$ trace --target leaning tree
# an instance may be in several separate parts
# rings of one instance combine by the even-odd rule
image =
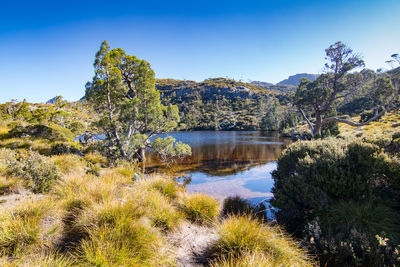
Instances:
[[[353,71],[359,68],[364,67],[364,63],[360,56],[354,53],[351,49],[341,42],[337,42],[325,50],[327,62],[325,65],[327,72],[318,77],[315,81],[311,82],[307,79],[303,79],[298,87],[294,97],[294,104],[297,108],[299,112],[309,126],[312,137],[321,136],[322,127],[330,123],[340,122],[355,126],[360,126],[368,124],[382,116],[392,107],[398,97],[397,91],[393,85],[391,79],[382,75],[368,81],[367,85],[363,83],[363,78],[361,73]],[[368,86],[369,94],[373,99],[374,105],[374,114],[367,120],[363,122],[356,122],[339,117],[331,114],[337,113],[332,111],[340,101],[362,89]]]
[[[97,123],[106,136],[105,142],[110,155],[128,160],[138,159],[144,163],[145,159],[145,150],[150,147],[158,152],[162,151],[163,155],[174,156],[179,156],[191,154],[190,147],[172,138],[167,138],[162,141],[158,137],[154,139],[156,135],[176,129],[180,119],[177,106],[173,105],[165,106],[161,103],[159,91],[155,87],[155,75],[148,62],[139,59],[132,55],[128,55],[120,48],[110,50],[109,46],[105,40],[96,54],[94,65],[95,73],[92,82],[86,83],[86,98],[101,116]]]

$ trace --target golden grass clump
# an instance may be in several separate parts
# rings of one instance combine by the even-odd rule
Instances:
[[[103,167],[106,167],[108,164],[108,159],[99,153],[93,152],[86,154],[84,157],[85,160],[93,164],[98,164]]]
[[[127,177],[132,178],[134,174],[139,172],[139,170],[137,166],[138,165],[131,162],[123,160],[118,160],[115,165],[117,165],[112,169],[116,172],[122,175]]]
[[[182,222],[183,214],[179,211],[171,204],[170,200],[159,192],[158,191],[150,190],[145,193],[145,199],[146,213],[156,227],[159,227],[164,230],[170,230],[176,227]]]
[[[171,199],[176,199],[178,195],[179,194],[184,192],[184,191],[183,187],[179,185],[173,179],[165,178],[159,176],[155,176],[148,179],[144,180],[143,179],[142,184],[149,189],[154,189],[158,191],[163,195]]]
[[[166,243],[157,229],[139,220],[127,220],[123,218],[119,218],[118,220],[112,223],[105,223],[101,225],[97,225],[89,229],[89,238],[82,241],[78,249],[80,257],[80,261],[92,266],[172,266],[174,261],[167,249]]]
[[[12,210],[3,210],[0,216],[0,256],[10,256],[17,257],[31,251],[45,250],[52,247],[57,241],[61,233],[61,222],[57,219],[60,217],[58,211],[54,206],[53,201],[49,196],[38,201],[24,202]]]
[[[71,154],[62,154],[60,155],[55,155],[50,158],[63,174],[68,174],[73,172],[78,173],[83,173],[85,168],[85,164],[81,159],[79,156]]]
[[[182,196],[179,200],[179,205],[181,209],[184,213],[187,219],[191,221],[196,223],[203,224],[211,223],[219,217],[220,211],[220,205],[217,200],[209,196],[199,193],[194,194],[186,194]]]
[[[305,251],[301,249],[297,243],[287,237],[277,228],[266,225],[248,215],[246,216],[238,215],[240,216],[229,216],[223,222],[218,225],[219,238],[213,246],[213,251],[216,258],[213,263],[213,266],[314,266],[313,262],[310,261]],[[252,261],[255,265],[245,265]]]

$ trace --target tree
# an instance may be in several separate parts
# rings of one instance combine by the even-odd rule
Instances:
[[[391,108],[393,103],[396,99],[396,91],[391,82],[382,77],[378,78],[376,82],[371,85],[371,90],[375,93],[374,98],[377,99],[374,114],[370,119],[364,122],[358,123],[335,116],[327,115],[332,112],[333,107],[341,100],[355,93],[362,88],[362,82],[363,78],[360,73],[351,73],[351,71],[364,66],[363,60],[348,47],[341,42],[337,42],[325,50],[328,63],[325,65],[327,72],[321,75],[313,82],[303,79],[297,89],[294,99],[294,103],[297,107],[299,112],[306,121],[313,137],[317,136],[321,136],[322,128],[325,124],[336,122],[340,122],[355,126],[360,126],[368,124],[382,116]],[[311,121],[309,114],[315,118],[314,122]],[[382,96],[387,97],[383,102]]]
[[[93,104],[95,108],[101,115],[97,124],[104,131],[110,154],[128,160],[138,159],[140,161],[145,162],[145,149],[151,147],[151,141],[153,136],[174,130],[177,126],[180,119],[177,107],[173,105],[165,106],[161,104],[159,91],[155,87],[155,75],[148,62],[139,59],[132,55],[128,55],[120,48],[111,50],[105,40],[96,54],[94,65],[95,73],[93,81],[86,84],[86,97],[89,102]],[[176,149],[189,154],[190,149]],[[188,146],[184,144],[175,144],[175,146]],[[171,142],[174,143],[173,139],[167,139]]]

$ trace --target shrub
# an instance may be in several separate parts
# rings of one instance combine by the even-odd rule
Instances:
[[[22,178],[32,183],[32,191],[36,193],[41,193],[49,191],[51,186],[60,176],[59,171],[55,164],[39,154],[35,152],[27,151],[23,151],[15,152],[13,150],[8,158],[7,164],[7,168],[8,174],[14,176]]]
[[[36,138],[41,138],[46,139],[52,141],[72,141],[75,135],[68,129],[56,124],[45,125],[41,124],[28,125],[26,126],[22,124],[18,124],[9,132],[10,136],[15,137],[30,136]]]
[[[190,221],[195,222],[200,224],[209,223],[218,218],[220,211],[220,206],[217,200],[209,196],[199,193],[194,194],[188,194],[183,196],[180,200],[180,207],[186,216]]]
[[[261,266],[313,266],[312,262],[308,258],[306,252],[299,248],[298,244],[282,234],[278,228],[268,226],[255,219],[250,216],[229,216],[218,227],[219,239],[213,245],[213,253],[216,258],[212,265],[217,266],[259,266],[257,265],[249,265],[249,261],[253,261]],[[271,265],[261,265],[266,263],[271,263]],[[248,265],[242,265],[238,263],[244,263]],[[255,253],[259,254],[256,257]]]
[[[272,173],[275,183],[273,190],[274,196],[270,203],[279,209],[276,214],[277,221],[286,226],[289,231],[304,239],[306,243],[316,252],[320,254],[321,264],[344,265],[367,265],[372,261],[378,266],[394,261],[390,253],[380,254],[379,243],[375,236],[385,233],[393,244],[392,248],[398,244],[397,236],[400,232],[400,222],[395,210],[400,204],[399,192],[400,166],[398,161],[391,159],[384,154],[379,146],[359,140],[349,140],[328,139],[306,142],[298,142],[288,147],[278,160],[278,169]]]
[[[52,145],[50,154],[51,153],[53,155],[70,154],[69,153],[75,154],[79,154],[80,153],[80,149],[76,146],[66,143],[57,143],[53,145]]]
[[[222,213],[224,216],[233,215],[250,215],[254,217],[258,218],[262,220],[266,219],[265,207],[264,205],[260,205],[256,207],[252,205],[249,201],[243,199],[239,196],[234,196],[236,197],[231,197],[225,198],[223,204]]]

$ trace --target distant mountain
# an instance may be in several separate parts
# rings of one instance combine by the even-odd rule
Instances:
[[[265,89],[280,93],[284,93],[288,92],[293,91],[295,90],[295,86],[286,84],[275,84],[277,85],[268,82],[256,81],[252,81],[251,83],[259,86],[264,88]]]
[[[297,86],[299,85],[302,78],[305,78],[311,80],[309,81],[313,81],[320,75],[316,74],[300,73],[301,74],[297,74],[290,76],[289,77],[289,78],[282,81],[277,84],[278,85],[288,85]]]
[[[275,84],[267,82],[259,81],[251,81],[252,84],[256,84],[261,86],[265,88],[266,87],[274,85]]]
[[[56,100],[58,96],[56,96],[52,98],[47,101],[46,104],[55,104],[56,102]]]

